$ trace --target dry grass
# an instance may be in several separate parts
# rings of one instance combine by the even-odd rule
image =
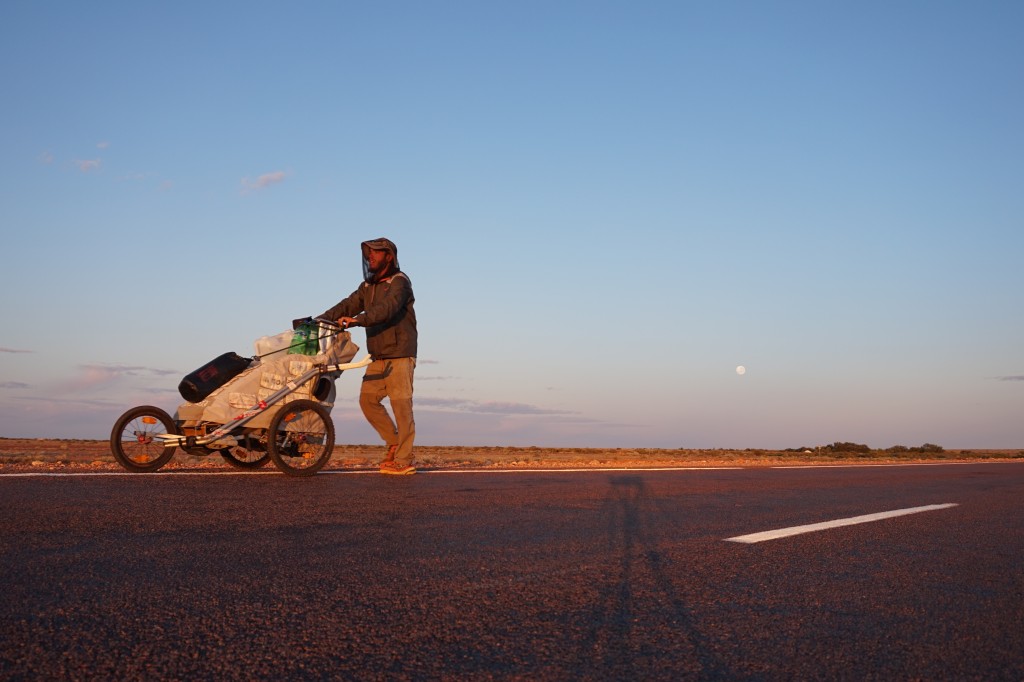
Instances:
[[[873,451],[865,453],[814,453],[752,449],[631,449],[441,446],[416,446],[417,465],[429,468],[506,468],[667,467],[760,466],[813,464],[890,463],[932,461],[984,461],[1024,459],[1024,450],[952,450],[935,453]],[[77,469],[119,470],[106,440],[20,439],[0,438],[0,470]],[[336,444],[329,467],[337,469],[374,467],[384,451],[382,446]],[[178,452],[167,468],[189,468],[228,467],[218,456],[194,457]]]

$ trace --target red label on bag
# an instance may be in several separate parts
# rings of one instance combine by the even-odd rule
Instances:
[[[208,381],[219,374],[219,373],[215,365],[210,365],[203,368],[198,372],[198,377],[203,381]]]

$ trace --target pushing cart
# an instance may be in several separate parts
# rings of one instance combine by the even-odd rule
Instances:
[[[347,331],[326,320],[314,320],[298,326],[296,330],[256,340],[257,355],[248,360],[230,353],[238,364],[231,377],[206,394],[185,391],[186,382],[194,375],[207,379],[219,373],[215,361],[186,377],[179,389],[188,402],[181,405],[173,417],[159,407],[145,405],[132,408],[119,417],[111,432],[111,449],[116,460],[128,471],[142,473],[157,471],[170,461],[178,447],[192,456],[220,455],[229,465],[246,470],[257,470],[272,460],[278,469],[291,476],[311,476],[327,464],[333,451],[335,432],[330,412],[336,394],[334,383],[344,370],[366,367],[373,360],[369,355],[357,362],[350,362],[358,350]]]

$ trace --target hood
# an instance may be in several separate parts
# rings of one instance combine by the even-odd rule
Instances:
[[[370,283],[384,279],[391,276],[400,270],[397,247],[391,240],[382,237],[365,241],[361,243],[361,249],[364,281]],[[393,257],[392,267],[386,272],[379,273],[370,271],[368,257],[368,250],[381,250],[390,252]]]

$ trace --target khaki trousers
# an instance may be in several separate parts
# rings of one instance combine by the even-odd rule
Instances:
[[[394,460],[401,466],[412,463],[415,426],[413,414],[413,381],[416,359],[412,357],[390,359],[375,360],[367,367],[360,391],[359,404],[366,419],[388,446],[398,445]],[[382,402],[386,396],[389,400],[394,416],[394,421]]]

